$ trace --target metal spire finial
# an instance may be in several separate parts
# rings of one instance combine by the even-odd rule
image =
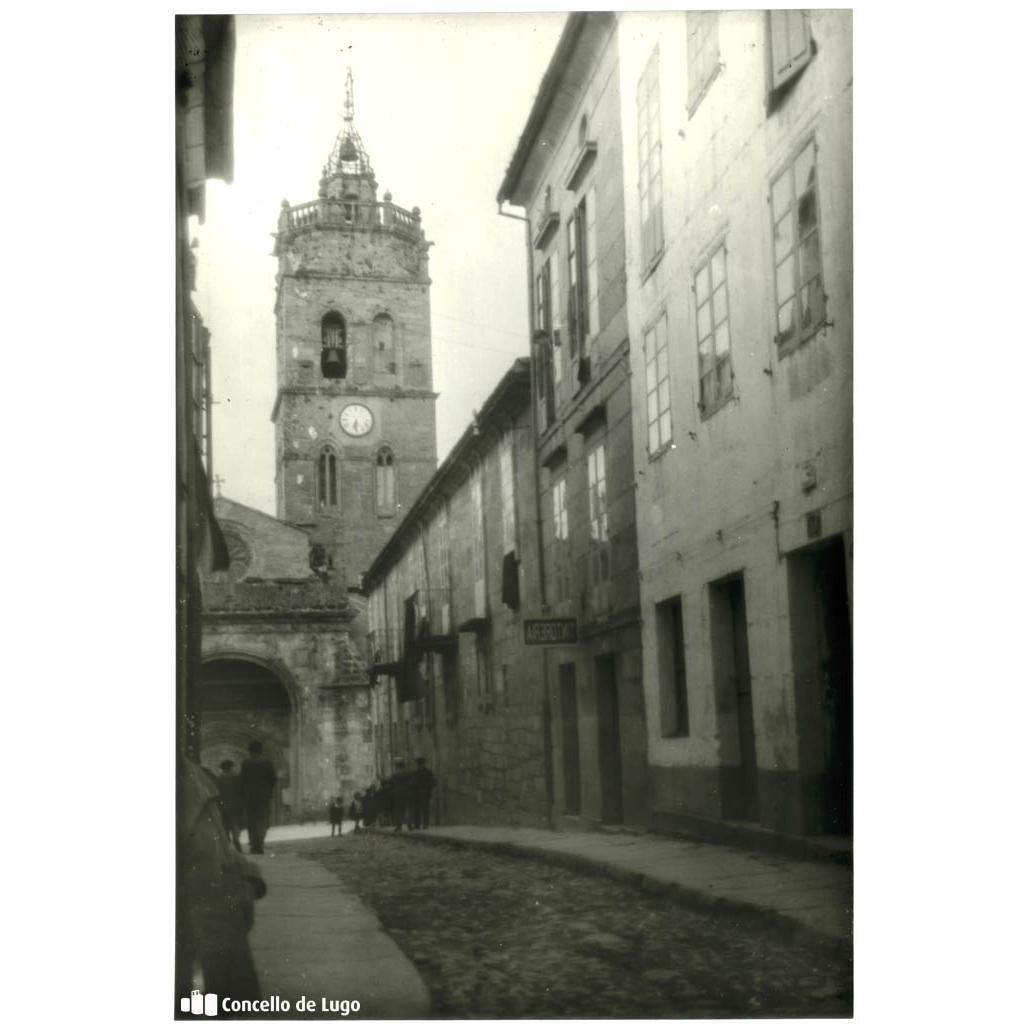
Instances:
[[[351,65],[347,67],[346,84],[346,90],[344,114],[344,121],[352,122],[354,119],[353,75]]]

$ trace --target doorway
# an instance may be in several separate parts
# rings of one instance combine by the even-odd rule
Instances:
[[[575,664],[571,662],[559,665],[559,677],[564,793],[563,813],[569,815],[579,815],[581,807],[581,783],[578,714]]]
[[[812,802],[810,825],[813,830],[839,835],[852,835],[853,819],[853,698],[852,631],[845,551],[841,537],[810,550],[789,557],[792,644],[798,708],[802,724],[801,732],[809,738],[802,744],[801,759],[812,775],[820,781],[820,790]]]
[[[609,654],[595,658],[595,678],[598,736],[598,753],[601,796],[602,822],[606,824],[621,824],[624,819],[622,786],[621,745],[619,715],[619,701],[614,654]]]
[[[758,773],[744,585],[742,576],[735,576],[712,584],[710,588],[713,657],[720,710],[732,709],[734,713],[738,778],[734,794],[728,799],[729,807],[723,808],[726,815],[749,821],[759,821]]]

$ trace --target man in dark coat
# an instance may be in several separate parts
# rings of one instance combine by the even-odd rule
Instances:
[[[407,820],[408,808],[410,795],[409,782],[409,773],[406,769],[404,758],[398,757],[395,761],[395,771],[392,777],[392,823],[395,831],[400,830],[402,826]]]
[[[412,823],[410,828],[421,829],[427,829],[429,820],[429,808],[431,796],[436,783],[435,776],[426,766],[425,757],[416,757],[416,767],[410,775],[409,781],[412,813]]]
[[[240,779],[233,771],[234,764],[233,760],[225,760],[220,763],[221,774],[215,778],[219,792],[225,827],[236,850],[241,851],[241,846],[239,837],[243,822],[243,809],[240,788]]]
[[[269,826],[269,802],[277,777],[271,761],[263,755],[262,743],[254,740],[249,745],[249,757],[242,762],[240,774],[240,787],[251,854],[262,854],[265,836]]]

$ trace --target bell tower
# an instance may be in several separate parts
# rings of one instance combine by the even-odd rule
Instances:
[[[390,191],[378,200],[378,183],[355,123],[352,69],[347,71],[343,123],[321,174],[317,199],[294,206],[283,200],[275,234],[276,286],[277,394],[271,418],[275,425],[277,516],[311,531],[311,566],[339,583],[353,587],[436,468],[435,393],[432,386],[428,251],[418,206],[408,211],[392,203]]]

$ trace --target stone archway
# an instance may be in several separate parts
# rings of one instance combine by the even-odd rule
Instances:
[[[273,763],[279,779],[271,804],[271,826],[291,821],[293,804],[295,711],[292,694],[279,673],[260,660],[238,654],[220,653],[206,657],[202,666],[200,701],[202,720],[201,762],[218,775],[219,765],[225,758],[234,761],[237,768],[248,754],[248,745],[253,739],[262,742],[265,753]]]

